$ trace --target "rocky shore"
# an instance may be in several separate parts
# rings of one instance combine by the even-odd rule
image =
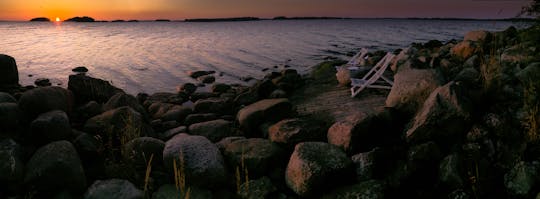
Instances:
[[[344,61],[328,61],[315,66],[310,74],[300,75],[293,68],[271,73],[253,86],[219,84],[211,71],[196,71],[189,75],[200,81],[202,85],[188,83],[178,86],[178,92],[130,95],[106,81],[87,76],[85,68],[75,68],[66,88],[45,85],[20,87],[15,59],[6,55],[0,55],[0,166],[0,198],[300,198],[535,198],[540,192],[540,147],[539,116],[540,59],[538,45],[539,26],[534,26],[522,31],[512,27],[502,32],[474,31],[467,33],[462,41],[415,43],[409,48],[395,51],[396,56],[387,75],[393,77],[394,84],[387,97],[383,108],[367,112],[349,110],[350,116],[340,117],[296,110],[309,100],[303,98],[305,92],[316,93],[318,88],[330,88],[347,81],[336,79],[334,66]],[[376,63],[385,52],[374,52],[367,63]],[[350,100],[363,100],[372,94],[369,90]],[[210,86],[210,92],[202,92],[201,85]]]

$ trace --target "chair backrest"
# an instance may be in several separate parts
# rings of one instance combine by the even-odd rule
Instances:
[[[396,56],[389,52],[365,75],[362,79],[366,84],[367,85],[373,84],[384,72],[388,66],[394,56]]]
[[[360,59],[363,59],[368,52],[369,51],[365,48],[362,48],[356,55],[352,57],[348,63],[345,65],[351,66],[355,66],[359,64]]]

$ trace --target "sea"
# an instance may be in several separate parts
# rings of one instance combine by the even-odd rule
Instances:
[[[250,77],[257,79],[261,78],[270,71],[289,67],[297,70],[301,73],[307,73],[315,65],[326,59],[334,57],[346,60],[359,49],[365,47],[371,51],[380,50],[391,51],[407,47],[413,42],[426,42],[430,40],[438,40],[445,42],[455,39],[459,40],[470,30],[500,31],[512,26],[523,26],[527,24],[507,21],[388,19],[328,19],[324,20],[269,20],[234,22],[110,22],[88,23],[64,22],[60,23],[46,22],[0,22],[0,54],[6,54],[16,58],[21,85],[33,85],[37,78],[49,78],[54,85],[67,87],[68,77],[76,66],[86,66],[89,70],[88,75],[106,80],[132,94],[163,92],[174,92],[177,86],[187,82],[198,83],[188,76],[188,72],[202,70],[215,71],[216,82],[232,84],[250,84],[244,81]]]

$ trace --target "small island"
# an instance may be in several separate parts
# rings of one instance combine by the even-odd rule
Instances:
[[[66,21],[71,22],[94,22],[96,21],[92,18],[87,16],[82,16],[84,17],[74,17],[66,20]]]
[[[48,22],[52,21],[48,18],[44,17],[37,17],[39,18],[34,18],[29,21],[33,22]]]
[[[260,20],[259,18],[255,17],[238,17],[234,18],[202,18],[190,19],[186,19],[183,21],[188,22],[216,22],[235,21],[256,21]]]
[[[157,19],[154,21],[159,22],[171,22],[171,20],[167,19]]]

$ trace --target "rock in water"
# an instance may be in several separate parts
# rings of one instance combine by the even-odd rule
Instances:
[[[102,103],[106,102],[114,95],[119,92],[123,92],[124,91],[113,86],[108,82],[103,80],[90,77],[83,74],[78,74],[74,75],[70,75],[68,83],[68,89],[72,91],[78,103],[81,103],[89,101],[96,101]]]
[[[46,145],[38,149],[30,159],[27,166],[27,170],[24,181],[40,193],[53,193],[64,190],[67,190],[73,193],[82,193],[86,186],[86,180],[84,171],[80,160],[76,150],[70,142],[66,141],[57,141]]]
[[[243,108],[238,112],[237,117],[241,129],[244,130],[244,133],[252,135],[256,134],[258,128],[262,123],[267,122],[274,122],[291,116],[293,112],[292,109],[292,105],[285,97],[280,99],[268,99],[262,100],[247,106]]]
[[[17,66],[16,62],[14,58],[8,55],[0,54],[0,87],[18,85],[19,83],[19,79]]]
[[[220,185],[225,182],[225,170],[224,161],[220,151],[210,140],[202,136],[193,136],[181,133],[177,135],[166,142],[163,154],[163,159],[165,166],[170,172],[172,174],[175,168],[177,170],[182,167],[184,168],[185,178],[185,182],[191,185],[209,187],[214,187]],[[176,168],[173,167],[176,163]]]
[[[80,67],[73,68],[72,71],[75,72],[80,73],[84,73],[88,72],[88,69],[87,68],[83,66],[78,66]]]
[[[354,179],[355,175],[353,163],[342,150],[335,146],[321,142],[306,142],[297,144],[294,151],[290,158],[286,171],[285,177],[287,186],[293,190],[297,194],[303,197],[309,197],[325,191],[332,186],[342,184]]]
[[[60,87],[40,87],[24,92],[21,97],[19,101],[19,107],[22,111],[26,119],[30,120],[42,113],[48,112],[54,110],[61,110],[69,114],[72,109],[73,103],[72,94],[70,91]]]
[[[88,189],[84,195],[83,199],[102,199],[106,198],[117,199],[143,199],[144,195],[143,191],[138,189],[130,182],[126,180],[118,179],[111,179],[107,180],[98,180],[93,183]]]

